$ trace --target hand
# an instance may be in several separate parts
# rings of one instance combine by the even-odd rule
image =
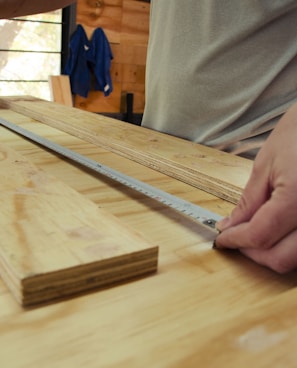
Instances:
[[[221,231],[216,240],[216,248],[237,248],[249,258],[280,273],[285,273],[297,268],[297,134],[297,103],[283,116],[269,137],[256,157],[251,175],[238,204],[232,212],[230,217],[224,219],[217,224],[217,229]]]

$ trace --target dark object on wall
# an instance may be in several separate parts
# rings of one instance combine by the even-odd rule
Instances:
[[[129,122],[133,122],[133,105],[134,97],[133,93],[127,93],[126,98],[126,114],[125,121]]]
[[[61,73],[63,73],[64,68],[65,68],[68,57],[69,49],[69,44],[71,37],[71,36],[74,32],[76,27],[76,3],[67,7],[63,8],[62,15],[62,30],[61,51]]]

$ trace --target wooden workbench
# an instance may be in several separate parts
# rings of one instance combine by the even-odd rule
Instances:
[[[133,191],[71,163],[1,127],[0,139],[42,169],[55,176],[117,217],[128,226],[136,228],[148,242],[158,245],[160,250],[158,272],[151,276],[48,305],[29,309],[22,308],[14,299],[4,283],[0,280],[0,367],[64,367],[209,367],[296,367],[297,355],[295,344],[297,337],[297,293],[295,287],[297,283],[297,272],[286,275],[279,275],[252,262],[235,252],[213,250],[211,246],[214,235],[210,230],[204,228],[164,206]],[[65,146],[169,192],[201,205],[222,215],[228,214],[233,209],[233,204],[131,160],[43,124],[36,123],[37,131]],[[31,127],[33,120],[29,117],[9,110],[0,110],[0,117],[24,123]],[[249,176],[247,168],[243,182]],[[233,159],[230,154],[230,166]]]

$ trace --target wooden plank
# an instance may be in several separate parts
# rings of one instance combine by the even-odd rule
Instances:
[[[141,1],[129,0],[77,0],[77,23],[80,23],[84,28],[88,37],[91,38],[94,31],[97,27],[103,27],[110,44],[114,58],[112,62],[111,71],[112,80],[115,87],[111,97],[106,98],[99,92],[92,94],[85,101],[77,97],[75,102],[75,106],[88,111],[97,112],[123,112],[120,108],[120,96],[126,91],[125,86],[125,80],[121,80],[122,74],[119,70],[127,64],[144,69],[146,62],[146,58],[149,29],[149,16],[150,4]],[[135,105],[134,112],[143,112],[145,96],[144,91],[144,75],[141,70],[137,77],[138,81],[130,85],[130,92],[135,93]],[[114,63],[118,65],[113,69]],[[142,88],[138,87],[141,83]]]
[[[123,0],[123,14],[122,19],[121,40],[121,44],[130,45],[147,45],[148,41],[149,29],[150,4],[138,1],[132,0]]]
[[[250,261],[236,252],[212,250],[210,232],[155,201],[146,198],[124,187],[72,165],[53,154],[5,129],[0,127],[0,139],[30,159],[37,165],[58,178],[141,232],[152,243],[160,246],[158,275],[86,295],[28,311],[20,307],[14,300],[0,278],[0,328],[1,362],[7,367],[40,367],[44,368],[63,367],[86,367],[90,368],[107,367],[135,368],[144,367],[232,367],[248,368],[252,365],[258,368],[277,367],[296,368],[297,353],[294,345],[297,338],[296,297],[297,274],[279,275]],[[115,169],[123,168],[126,174],[134,176],[214,211],[227,215],[234,206],[209,194],[120,156],[9,110],[1,110],[0,116],[12,121],[20,121],[38,133],[44,130],[48,138],[110,166],[115,165]]]
[[[118,60],[115,61],[120,62],[123,64],[132,64],[145,66],[146,64],[147,48],[147,46],[139,45],[134,45],[122,44],[121,43],[119,52],[120,54],[120,61]]]
[[[58,103],[71,107],[73,106],[73,97],[71,91],[70,81],[68,75],[52,75],[50,76],[49,77],[49,83],[52,101]]]
[[[252,161],[175,137],[141,127],[135,126],[113,119],[60,105],[30,97],[1,97],[0,106],[4,107],[28,116],[99,146],[178,179],[198,188],[234,203],[238,201],[252,169]]]
[[[77,0],[77,23],[83,25],[89,37],[95,29],[99,27],[103,28],[108,38],[110,43],[120,43],[120,39],[122,19],[122,0]]]
[[[251,307],[248,312],[244,312],[237,315],[227,316],[226,318],[204,327],[195,333],[189,333],[181,338],[186,347],[193,341],[200,341],[200,344],[193,351],[188,350],[188,353],[176,354],[175,358],[178,363],[175,362],[169,366],[176,368],[181,367],[196,368],[201,361],[204,367],[226,367],[230,368],[247,367],[254,365],[257,367],[272,367],[277,368],[288,367],[295,368],[297,355],[295,347],[295,343],[297,335],[296,320],[296,290],[292,289],[280,295],[255,307]]]
[[[145,72],[145,66],[141,66],[130,64],[123,64],[122,69],[122,79],[123,83],[129,83],[134,84],[132,83],[137,83],[142,85],[142,92],[144,92]]]
[[[105,96],[102,91],[90,91],[87,98],[81,97],[83,96],[76,95],[74,99],[74,106],[80,109],[85,110],[92,112],[102,112],[108,113],[117,112],[120,110],[121,92],[121,84],[117,83],[113,83],[113,92],[109,96]]]
[[[93,203],[62,182],[44,172],[8,146],[0,144],[0,180],[1,184],[0,199],[1,203],[0,222],[1,229],[0,248],[0,265],[1,275],[19,303],[25,306],[46,302],[142,276],[155,272],[157,268],[158,247],[149,245],[137,232],[130,230],[113,216],[100,209]]]

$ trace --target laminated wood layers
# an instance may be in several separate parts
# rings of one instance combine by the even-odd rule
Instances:
[[[180,180],[186,183],[234,203],[238,201],[252,169],[252,161],[246,159],[162,133],[133,125],[95,114],[37,99],[30,97],[1,97],[0,106],[13,110],[99,146]]]
[[[46,302],[124,281],[155,272],[157,268],[158,247],[150,245],[135,232],[129,229],[113,216],[104,211],[76,191],[39,169],[18,153],[5,145],[0,144],[0,180],[1,184],[0,197],[1,204],[0,219],[1,232],[0,245],[0,266],[1,276],[19,303],[25,306]]]

